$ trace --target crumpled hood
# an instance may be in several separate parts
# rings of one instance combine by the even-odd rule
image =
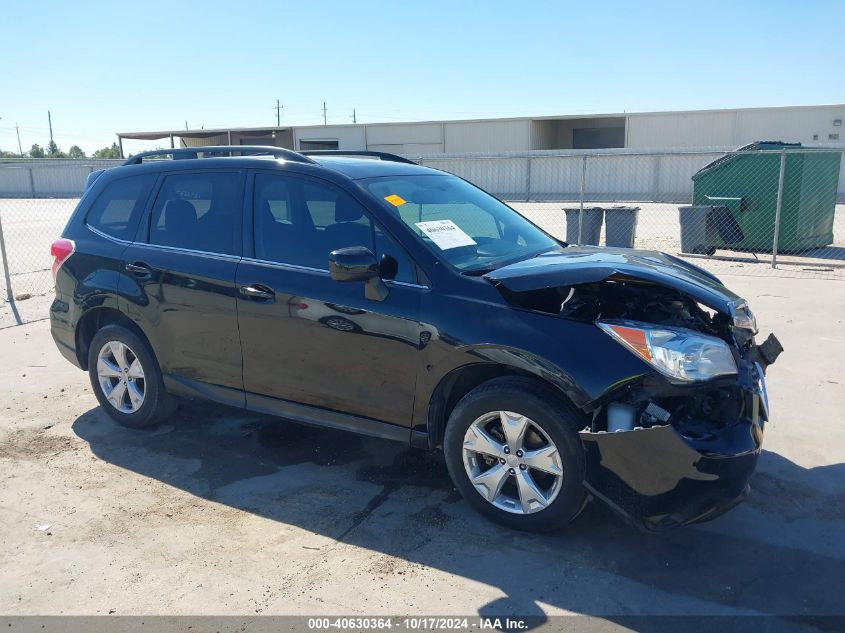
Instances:
[[[706,306],[725,314],[732,314],[733,308],[742,299],[723,285],[718,278],[698,267],[662,252],[607,247],[571,246],[497,269],[485,275],[485,279],[496,285],[501,285],[514,293],[558,286],[568,286],[599,282],[613,277],[643,280],[663,285],[685,293]]]

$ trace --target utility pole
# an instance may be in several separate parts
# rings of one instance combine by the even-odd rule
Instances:
[[[19,126],[17,122],[16,121],[15,130],[16,128],[17,139],[19,150],[20,157],[23,158],[23,154],[22,150],[21,145],[19,130]]]
[[[185,130],[188,131],[189,129],[188,125],[188,121],[186,119],[185,122]]]
[[[48,122],[50,138],[50,149],[51,151],[54,145],[53,133],[52,129],[51,114],[49,110],[48,111]]]
[[[277,127],[280,127],[280,112],[282,108],[283,110],[283,105],[280,105],[280,101],[281,100],[277,99],[275,110],[276,110],[277,120]]]
[[[353,124],[357,124],[356,111],[357,110],[353,109],[352,118]]]
[[[323,113],[324,125],[328,124],[327,123],[327,121],[326,112],[327,112],[326,107],[326,103],[324,100],[323,105]]]

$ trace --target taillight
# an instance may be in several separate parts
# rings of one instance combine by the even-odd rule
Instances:
[[[54,281],[55,282],[58,269],[63,263],[75,250],[75,245],[73,241],[63,238],[61,238],[54,241],[51,246],[51,254],[54,259],[51,270]]]

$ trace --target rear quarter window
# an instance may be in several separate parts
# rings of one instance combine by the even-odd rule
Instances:
[[[129,241],[133,239],[140,218],[144,210],[148,196],[156,178],[152,173],[116,179],[106,185],[105,189],[101,192],[89,209],[86,216],[86,223],[91,227],[105,234],[115,238]]]

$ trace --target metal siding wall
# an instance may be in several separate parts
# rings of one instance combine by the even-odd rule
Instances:
[[[368,150],[373,151],[379,151],[403,155],[408,154],[418,155],[423,154],[429,154],[442,153],[442,146],[438,144],[376,144],[368,143]]]
[[[450,153],[463,152],[489,152],[512,151],[530,151],[531,121],[526,119],[513,121],[465,122],[445,123],[445,151]]]
[[[366,150],[364,126],[317,126],[301,127],[295,128],[295,149],[298,150],[300,141],[317,140],[338,140],[338,149],[347,150]]]
[[[687,148],[721,146],[735,146],[736,111],[722,112],[646,114],[632,114],[628,116],[628,148]]]
[[[440,146],[439,152],[443,151],[442,125],[438,123],[426,123],[424,124],[382,125],[367,125],[367,141],[371,149],[376,145],[412,145],[419,144]]]
[[[219,146],[225,146],[229,144],[228,134],[222,134],[203,138],[182,138],[181,140],[185,147]],[[170,140],[168,139],[162,139],[162,147],[169,148]]]
[[[606,200],[687,202],[691,199],[693,174],[704,165],[723,155],[722,150],[691,154],[641,153],[622,150],[601,150],[601,153],[585,151],[562,155],[539,151],[522,153],[517,155],[475,156],[450,155],[430,156],[410,156],[421,164],[458,175],[502,198],[513,200],[577,200],[579,196],[584,156],[587,156],[586,200]]]
[[[12,159],[10,160],[0,160],[0,198],[35,197],[78,197],[84,190],[84,183],[90,173],[95,170],[113,167],[122,164],[124,160],[88,159],[73,160],[53,159]]]
[[[829,143],[828,134],[840,132],[840,139],[832,142],[840,144],[845,141],[843,126],[833,126],[833,119],[845,119],[845,106],[828,106],[750,110],[731,110],[716,112],[629,114],[628,148],[666,148],[727,146],[734,148],[756,141],[775,140],[815,145]],[[818,135],[818,140],[813,139],[814,134]]]
[[[845,122],[845,107],[841,106],[776,110],[755,112],[745,111],[738,112],[738,146],[760,140],[781,140],[787,142],[800,142],[806,145],[817,145],[832,142],[839,144],[845,142],[845,131],[842,126],[833,126],[833,119],[841,119]],[[840,133],[839,141],[830,141],[827,135],[831,133]],[[813,140],[813,134],[818,134],[819,139]]]

